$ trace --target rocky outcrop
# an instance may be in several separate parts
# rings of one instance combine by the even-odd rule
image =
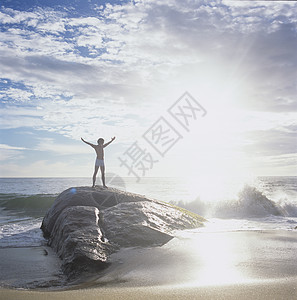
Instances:
[[[108,255],[114,251],[114,247],[105,240],[99,225],[99,211],[96,207],[86,206],[72,206],[64,209],[56,220],[52,233],[49,239],[49,245],[54,248],[58,255],[62,260],[65,273],[71,274],[87,270],[106,267],[108,264]]]
[[[122,191],[115,189],[105,189],[98,187],[94,188],[86,187],[73,187],[66,190],[59,195],[56,199],[53,205],[47,212],[44,218],[42,225],[42,229],[44,233],[45,237],[49,237],[57,218],[64,209],[71,206],[89,206],[96,207],[100,210],[117,205],[117,204],[127,202],[134,202],[141,201],[145,199],[145,197],[138,195]]]
[[[187,214],[168,204],[154,201],[142,201],[138,202],[122,203],[114,207],[103,210],[102,215],[104,221],[102,225],[104,231],[110,240],[122,247],[160,245],[166,243],[174,236],[170,235],[174,232],[172,231],[201,226],[201,222]]]
[[[108,189],[83,187],[69,188],[59,195],[44,217],[41,228],[50,245],[57,253],[62,260],[63,271],[71,277],[83,271],[90,271],[104,268],[110,264],[110,254],[122,247],[133,247],[160,246],[172,239],[175,230],[198,227],[203,225],[204,219],[195,214],[163,202],[150,199],[143,196],[125,192],[115,189]]]

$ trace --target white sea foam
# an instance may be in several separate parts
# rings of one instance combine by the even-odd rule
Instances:
[[[29,219],[25,220],[20,220],[0,225],[0,248],[13,247],[26,247],[39,246],[45,244],[45,240],[43,237],[41,229],[40,230],[41,220],[39,219]]]
[[[234,198],[221,199],[217,201],[204,201],[203,199],[197,198],[195,200],[188,202],[181,201],[173,203],[207,217],[232,218],[265,218],[270,216],[297,217],[297,203],[294,192],[291,192],[292,197],[289,197],[284,191],[282,194],[282,198],[279,198],[274,195],[269,198],[265,195],[269,194],[262,192],[255,187],[247,185],[245,185]],[[270,198],[279,199],[275,201]]]

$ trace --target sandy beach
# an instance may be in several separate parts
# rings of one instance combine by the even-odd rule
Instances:
[[[4,248],[0,249],[0,255],[1,259],[0,266],[0,283],[2,287],[4,286],[18,288],[32,289],[37,287],[44,288],[55,286],[63,284],[65,278],[60,270],[61,262],[59,258],[58,259],[51,248],[46,246],[41,247],[33,247],[11,248]]]
[[[222,286],[183,288],[171,287],[134,287],[128,288],[124,287],[83,289],[59,292],[52,292],[1,290],[0,299],[30,300],[49,299],[74,300],[78,299],[82,300],[87,299],[111,299],[115,300],[120,299],[254,299],[252,300],[261,299],[296,299],[296,278],[295,280],[283,281],[275,281],[267,283]]]
[[[297,263],[295,258],[297,247],[297,233],[292,231],[251,231],[196,233],[194,239],[191,231],[186,231],[162,247],[123,249],[112,256],[114,262],[111,267],[104,271],[97,277],[77,285],[53,289],[41,285],[34,290],[1,289],[0,299],[99,299],[180,299],[184,298],[191,299],[297,299]],[[8,249],[2,249],[1,256],[6,252],[5,261],[12,263],[13,257],[18,258],[17,262],[23,261],[21,271],[14,273],[13,268],[8,271],[9,278],[22,283],[24,288],[25,277],[32,283],[34,275],[28,278],[28,272],[41,266],[43,271],[37,272],[39,282],[45,282],[47,278],[56,283],[59,275],[53,254],[49,252],[47,255],[33,248],[24,250],[27,254],[20,256],[20,250],[12,251]],[[1,258],[1,267],[2,271],[5,262]],[[46,274],[44,267],[50,262],[48,269]],[[33,259],[36,263],[31,265]],[[44,279],[40,278],[43,273]]]

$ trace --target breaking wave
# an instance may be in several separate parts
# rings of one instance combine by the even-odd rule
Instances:
[[[246,184],[238,194],[237,199],[229,199],[216,202],[204,202],[198,198],[191,202],[186,203],[182,201],[172,203],[197,213],[206,217],[231,218],[263,218],[272,215],[276,216],[297,217],[297,203],[286,198],[281,199],[277,201],[273,201],[266,196],[256,188]]]
[[[264,194],[254,186],[246,185],[240,190],[237,196],[232,199],[229,199],[207,202],[199,198],[191,202],[179,201],[168,201],[171,203],[187,209],[205,217],[230,218],[264,218],[272,215],[276,216],[293,217],[297,217],[297,193],[294,191],[293,197],[288,197],[282,193],[272,199]],[[22,213],[25,215],[37,217],[42,217],[47,210],[51,207],[58,194],[40,194],[30,195],[14,194],[12,193],[8,194],[0,193],[0,210],[5,211],[13,212],[18,214]]]

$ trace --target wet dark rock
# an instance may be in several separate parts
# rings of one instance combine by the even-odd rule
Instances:
[[[69,188],[59,195],[44,217],[41,228],[50,245],[62,260],[63,271],[70,277],[74,277],[84,271],[91,271],[105,268],[111,263],[109,255],[123,247],[134,247],[161,246],[174,237],[174,231],[202,226],[204,219],[195,214],[164,202],[149,199],[144,196],[129,193],[115,189],[108,189],[83,187]]]
[[[100,210],[117,205],[118,203],[129,202],[133,202],[142,201],[146,197],[139,195],[130,193],[111,188],[105,189],[98,187],[94,188],[86,187],[72,187],[62,192],[56,199],[53,205],[47,212],[42,223],[42,229],[45,237],[49,237],[55,223],[57,219],[64,209],[71,206],[89,206],[96,207]]]
[[[201,223],[174,207],[166,203],[149,201],[142,201],[138,202],[121,203],[114,207],[108,208],[101,212],[104,220],[102,225],[105,233],[110,240],[122,247],[139,246],[161,245],[173,238],[172,234],[173,230],[179,230],[201,226]]]
[[[72,206],[64,209],[59,216],[56,221],[49,239],[48,243],[57,253],[62,260],[63,264],[62,265],[63,271],[69,275],[75,275],[75,273],[83,271],[89,271],[93,269],[102,269],[109,265],[108,259],[108,255],[114,252],[114,247],[110,244],[106,242],[100,229],[99,224],[99,212],[98,208],[89,206]]]

